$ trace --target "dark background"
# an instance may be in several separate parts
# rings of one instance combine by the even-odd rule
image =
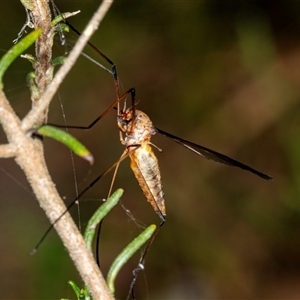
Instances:
[[[146,112],[157,127],[226,154],[273,176],[276,180],[268,182],[248,172],[204,160],[169,140],[158,135],[153,138],[153,143],[163,150],[162,154],[154,149],[160,162],[167,208],[167,221],[147,256],[145,272],[140,274],[136,290],[139,299],[300,299],[300,259],[300,169],[300,120],[299,116],[300,52],[300,3],[296,1],[155,1],[116,1],[91,41],[117,64],[123,91],[135,86],[137,92],[138,108]],[[81,281],[55,232],[51,233],[34,257],[27,256],[49,225],[22,173],[13,160],[0,160],[0,299],[47,299],[74,298],[67,280]],[[108,107],[115,98],[113,82],[110,74],[81,57],[51,104],[49,122],[63,124],[62,102],[67,124],[87,125]],[[77,180],[80,191],[97,175],[118,159],[124,149],[119,142],[114,110],[90,131],[71,131],[95,154],[96,162],[92,168],[78,158],[74,158]],[[102,272],[106,273],[113,259],[140,230],[126,215],[119,204],[110,214],[104,224],[101,243]],[[73,169],[69,150],[54,141],[45,139],[45,150],[49,168],[60,194],[70,203],[75,194]],[[114,188],[121,187],[126,191],[122,201],[140,224],[159,223],[159,219],[145,199],[131,171],[127,160],[122,163]],[[5,93],[22,119],[30,109],[30,98],[25,79],[32,66],[20,57],[4,76]],[[25,10],[18,1],[0,1],[0,47],[3,54],[10,48],[25,20]],[[107,196],[111,176],[107,176],[84,196],[80,208],[80,221],[83,228],[102,198]],[[62,12],[79,10],[83,12],[69,21],[81,31],[98,6],[99,1],[55,1]],[[139,254],[126,265],[118,276],[116,284],[116,296],[120,299],[125,297]],[[67,50],[56,39],[55,56],[63,54]],[[77,36],[72,32],[66,36],[69,43],[75,43]],[[102,61],[98,55],[87,50],[95,59]],[[78,220],[78,213],[75,207],[71,212]],[[5,136],[1,131],[0,142],[5,143]]]

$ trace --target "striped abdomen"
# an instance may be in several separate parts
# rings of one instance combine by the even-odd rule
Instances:
[[[161,174],[159,168],[157,159],[148,143],[144,143],[139,146],[136,150],[129,154],[131,161],[130,165],[133,172],[145,196],[152,206],[156,213],[163,217],[163,220],[166,215],[166,211],[165,207],[164,194],[162,190]]]

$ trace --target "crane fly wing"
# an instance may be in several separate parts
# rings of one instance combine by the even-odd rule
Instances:
[[[251,172],[259,176],[264,179],[268,180],[272,180],[274,179],[270,176],[266,174],[256,170],[244,164],[225,155],[200,145],[191,142],[178,137],[171,134],[160,129],[156,127],[155,126],[156,131],[165,136],[169,138],[188,149],[193,152],[209,160],[212,160],[219,163],[237,167]]]

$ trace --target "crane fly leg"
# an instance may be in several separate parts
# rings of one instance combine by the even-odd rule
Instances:
[[[126,299],[128,300],[131,294],[132,299],[136,299],[134,291],[134,288],[139,272],[144,269],[145,258],[150,249],[151,246],[154,241],[160,230],[164,224],[166,220],[165,218],[159,225],[153,234],[147,245],[140,258],[138,265],[138,267],[134,269],[133,274],[133,278],[131,282],[128,294]]]

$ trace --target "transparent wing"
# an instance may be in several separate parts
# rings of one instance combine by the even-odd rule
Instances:
[[[249,171],[259,176],[264,179],[268,180],[272,180],[274,179],[270,176],[242,163],[227,156],[205,147],[194,143],[183,139],[166,132],[160,129],[155,127],[156,131],[161,134],[169,138],[193,152],[209,160],[212,160],[219,163],[228,165],[241,168],[242,169]]]

